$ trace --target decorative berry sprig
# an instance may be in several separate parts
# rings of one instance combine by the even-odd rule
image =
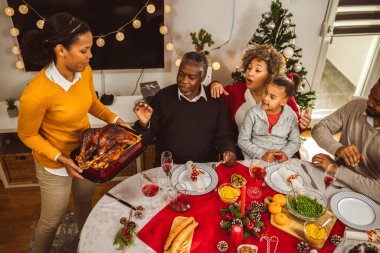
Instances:
[[[136,234],[136,223],[124,217],[120,218],[120,222],[123,226],[119,229],[115,235],[113,244],[117,246],[117,250],[123,250],[128,246],[133,245],[135,236]]]

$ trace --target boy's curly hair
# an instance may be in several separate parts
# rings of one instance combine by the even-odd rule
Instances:
[[[254,58],[267,62],[268,67],[269,78],[268,82],[274,78],[274,76],[280,75],[285,73],[286,68],[286,64],[285,59],[281,53],[276,49],[272,46],[268,44],[263,44],[261,45],[254,45],[246,49],[242,61],[242,66],[243,74],[247,70],[248,66]]]

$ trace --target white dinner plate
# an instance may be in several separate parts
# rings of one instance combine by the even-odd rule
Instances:
[[[335,195],[331,198],[330,205],[333,212],[337,217],[341,221],[345,224],[353,228],[360,230],[366,230],[375,229],[380,227],[380,207],[374,201],[367,197],[361,194],[354,192],[340,192]]]
[[[301,169],[296,166],[298,165],[280,164],[274,164],[276,165],[272,165],[267,168],[267,174],[265,178],[265,182],[274,190],[280,193],[285,194],[292,190],[290,184],[283,179],[278,172],[278,169],[282,167],[286,169],[294,172],[298,174],[299,174],[299,176],[296,180],[303,186],[307,187],[310,186],[311,182],[310,177]]]
[[[172,173],[172,177],[171,177],[173,185],[174,185],[180,182],[185,184],[189,195],[202,195],[214,190],[218,183],[218,176],[214,169],[207,165],[198,163],[195,163],[197,169],[202,170],[206,173],[198,175],[198,180],[200,180],[205,188],[205,190],[200,192],[197,189],[195,183],[191,179],[191,173],[187,170],[185,165],[182,165],[176,168]]]

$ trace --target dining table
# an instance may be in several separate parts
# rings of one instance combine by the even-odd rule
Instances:
[[[141,219],[137,219],[130,208],[111,197],[105,194],[96,204],[89,215],[81,232],[78,247],[78,252],[83,253],[106,252],[131,252],[136,253],[163,252],[163,248],[173,220],[177,216],[194,216],[199,221],[199,227],[195,232],[190,252],[219,252],[216,246],[219,241],[229,242],[230,236],[220,228],[219,223],[222,219],[220,215],[220,209],[230,206],[220,201],[217,191],[213,190],[202,196],[192,196],[190,209],[185,212],[175,212],[168,207],[170,199],[164,186],[166,182],[166,175],[161,167],[150,169],[156,172],[161,180],[159,180],[160,189],[158,194],[150,200],[142,194],[140,187],[140,177],[139,173],[125,179],[111,189],[109,193],[136,207],[140,205],[147,207],[153,206],[152,214]],[[268,212],[261,217],[267,225],[262,235],[273,236],[279,239],[276,244],[269,242],[272,248],[269,252],[265,241],[258,238],[247,238],[244,242],[257,245],[260,253],[271,252],[297,252],[296,246],[301,241],[272,226],[269,222],[270,216]],[[339,186],[325,189],[324,180],[324,171],[315,167],[310,162],[297,159],[291,159],[282,164],[299,167],[303,164],[318,189],[327,198],[327,208],[329,209],[330,198],[340,192],[353,192],[350,188],[337,180],[334,184]],[[133,244],[121,251],[113,244],[115,235],[121,227],[120,221],[121,217],[130,217],[136,224],[137,235]],[[226,167],[220,163],[204,163],[218,173],[218,185],[229,181],[232,173],[238,172],[246,177],[249,183],[252,179],[249,175],[248,169],[253,160],[238,161],[230,168]],[[333,234],[343,237],[346,225],[337,220],[324,247],[316,252],[345,252],[344,244],[342,243],[337,247],[330,242],[330,238]],[[277,193],[268,186],[263,192],[263,197],[257,201],[262,202],[265,195],[272,195]],[[171,174],[175,172],[182,165],[174,165]],[[237,252],[231,246],[227,252]],[[347,248],[350,242],[343,241]]]

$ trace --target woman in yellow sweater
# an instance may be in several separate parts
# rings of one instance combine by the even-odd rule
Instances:
[[[88,112],[108,123],[115,122],[125,126],[127,125],[99,101],[96,96],[93,83],[92,71],[89,65],[93,40],[89,25],[67,13],[59,13],[47,18],[43,29],[29,32],[24,39],[23,57],[28,58],[33,64],[45,66],[26,87],[20,99],[20,109],[18,125],[18,135],[27,146],[32,149],[37,166],[37,175],[41,190],[41,215],[35,231],[35,252],[40,253],[49,252],[57,229],[66,211],[70,196],[72,190],[75,207],[75,217],[80,230],[83,226],[86,219],[92,208],[92,195],[95,184],[85,179],[80,175],[82,171],[69,156],[72,150],[79,146],[83,132],[90,127]]]

